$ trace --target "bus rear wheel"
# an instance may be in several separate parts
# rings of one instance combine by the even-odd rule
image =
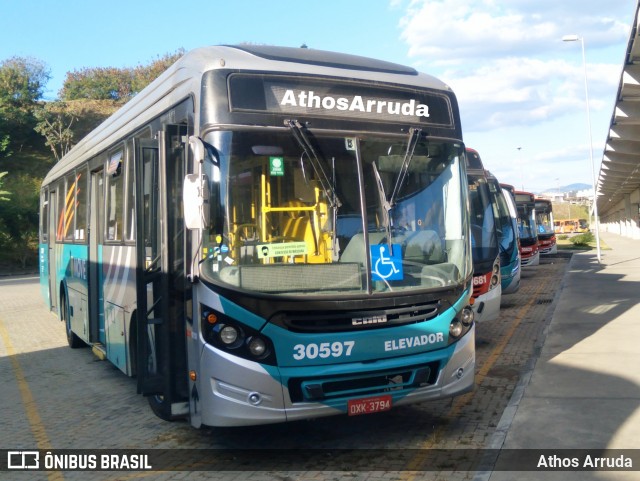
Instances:
[[[66,334],[67,340],[69,347],[74,349],[77,348],[84,347],[86,344],[73,332],[71,328],[69,312],[69,308],[66,296],[62,296],[61,308],[62,312],[62,319],[65,324]]]

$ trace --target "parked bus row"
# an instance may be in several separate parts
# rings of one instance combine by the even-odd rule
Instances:
[[[458,395],[473,389],[475,360],[473,253],[481,253],[485,284],[500,290],[502,246],[501,223],[481,225],[494,231],[485,235],[476,229],[479,218],[469,218],[469,200],[486,214],[497,185],[480,179],[475,189],[469,189],[458,105],[453,91],[439,80],[408,67],[371,59],[316,50],[247,45],[202,48],[187,54],[75,146],[47,175],[41,189],[40,269],[43,297],[65,326],[70,347],[88,346],[128,375],[137,377],[138,392],[146,396],[153,411],[163,419],[187,418],[194,427],[252,425],[341,414],[356,415],[389,410],[397,406]]]
[[[522,266],[534,266],[539,264],[541,254],[544,255],[557,253],[557,246],[554,227],[553,208],[550,200],[536,197],[532,192],[514,191],[515,198],[518,211],[518,231],[520,235]]]
[[[498,181],[484,166],[478,152],[467,147],[467,174],[469,189],[469,212],[471,220],[471,230],[473,269],[473,307],[477,322],[492,321],[499,317],[502,294],[515,292],[519,289],[520,275],[520,257],[517,226],[517,215],[514,201],[509,191],[503,189]]]
[[[447,85],[412,68],[372,59],[315,50],[251,45],[214,47],[192,50],[74,147],[47,175],[41,189],[40,256],[41,288],[47,304],[64,324],[70,347],[92,346],[94,352],[137,380],[137,388],[163,420],[187,418],[194,427],[265,424],[340,414],[356,415],[384,411],[405,404],[459,395],[473,389],[475,360],[475,321],[490,321],[499,317],[501,296],[519,289],[521,265],[536,265],[540,253],[554,252],[552,205],[498,181],[483,165],[478,152],[464,147],[456,97]]]
[[[515,190],[512,185],[501,183],[485,168],[476,149],[467,148],[467,171],[469,187],[470,211],[472,234],[472,252],[474,271],[473,307],[478,321],[492,320],[498,317],[502,295],[518,291],[521,266],[537,266],[540,261],[540,255],[557,254],[557,247],[554,227],[553,208],[550,200],[535,197],[533,193]]]

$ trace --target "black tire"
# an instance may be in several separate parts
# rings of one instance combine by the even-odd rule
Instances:
[[[66,298],[63,294],[61,302],[61,315],[62,319],[65,324],[66,334],[67,340],[69,347],[74,349],[87,346],[71,329],[70,322],[70,318],[68,314],[69,310],[68,303]]]
[[[149,405],[156,416],[163,420],[168,421],[173,421],[177,418],[171,417],[171,408],[170,403],[168,403],[163,395],[155,394],[157,395],[151,395],[147,397]]]

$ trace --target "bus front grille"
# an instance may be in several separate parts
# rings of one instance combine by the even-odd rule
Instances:
[[[278,313],[270,320],[274,323],[294,332],[328,332],[351,331],[417,323],[430,320],[436,317],[440,309],[441,301],[435,301],[427,303],[373,310],[343,311],[325,312],[321,314],[305,311],[300,312],[292,311]]]
[[[365,372],[357,375],[307,378],[291,378],[288,384],[289,392],[292,403],[307,402],[317,402],[334,399],[344,398],[365,397],[398,391],[410,390],[435,384],[440,368],[440,363],[436,361],[427,364],[407,367],[394,370]]]

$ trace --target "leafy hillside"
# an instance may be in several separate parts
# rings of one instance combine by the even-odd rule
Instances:
[[[37,267],[39,192],[41,181],[52,166],[82,138],[123,104],[134,96],[180,57],[184,52],[180,51],[159,57],[147,65],[139,65],[133,68],[88,68],[68,73],[58,100],[49,103],[42,100],[49,76],[48,68],[42,61],[31,58],[14,57],[0,61],[0,175],[0,268],[0,275]]]

